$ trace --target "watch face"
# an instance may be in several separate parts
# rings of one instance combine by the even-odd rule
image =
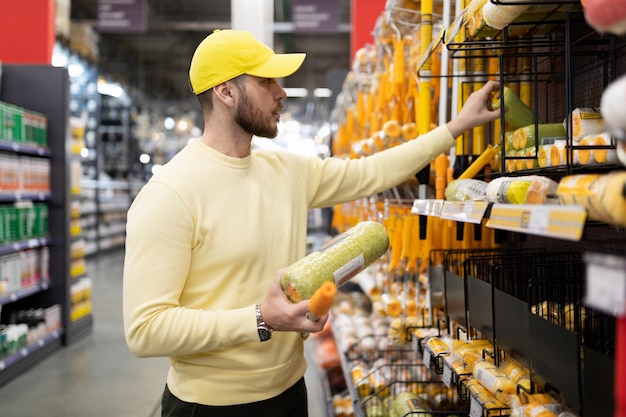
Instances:
[[[270,340],[271,336],[271,332],[267,329],[262,328],[258,328],[258,332],[261,343],[262,342],[269,340]]]

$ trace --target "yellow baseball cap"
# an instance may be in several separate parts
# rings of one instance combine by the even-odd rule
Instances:
[[[192,58],[189,73],[192,91],[197,95],[237,76],[245,74],[266,78],[282,78],[293,74],[302,64],[306,55],[302,53],[277,54],[247,31],[231,30],[222,30],[218,29],[206,37],[197,47]]]

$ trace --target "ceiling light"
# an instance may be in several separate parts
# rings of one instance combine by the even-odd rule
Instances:
[[[190,124],[188,120],[184,118],[180,118],[176,125],[177,130],[181,132],[184,132],[189,128]]]
[[[80,63],[72,63],[68,65],[68,73],[70,77],[74,77],[76,78],[82,76],[85,70],[84,66]]]
[[[120,98],[124,94],[124,90],[119,83],[110,83],[103,80],[99,80],[97,85],[97,89],[100,94],[105,95],[111,96],[116,98]]]
[[[308,94],[308,90],[305,88],[284,88],[285,91],[287,95],[287,97],[306,97]]]
[[[328,88],[316,88],[313,93],[315,97],[322,98],[327,98],[332,96],[332,90]]]
[[[164,120],[164,128],[168,130],[172,130],[175,127],[176,123],[173,117],[166,117]]]

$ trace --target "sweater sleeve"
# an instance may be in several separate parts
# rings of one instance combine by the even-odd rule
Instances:
[[[371,196],[400,184],[425,167],[438,156],[454,145],[454,139],[445,124],[417,138],[397,146],[366,157],[348,160],[333,158],[328,158],[317,164],[313,162],[313,178],[317,178],[319,182],[317,187],[312,188],[314,194],[310,195],[311,207],[323,207]]]
[[[128,214],[123,284],[123,312],[125,336],[130,350],[139,357],[163,356],[177,356],[209,351],[244,342],[258,341],[254,305],[228,310],[205,310],[181,306],[180,299],[188,277],[194,241],[194,219],[182,201],[172,189],[157,182],[150,182],[137,196]]]

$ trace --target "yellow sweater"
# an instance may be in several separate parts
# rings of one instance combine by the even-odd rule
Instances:
[[[275,332],[269,342],[260,343],[256,327],[254,305],[262,301],[277,271],[303,257],[306,251],[308,209],[328,206],[369,196],[390,188],[413,175],[437,156],[454,145],[454,140],[445,125],[410,142],[366,158],[351,160],[310,158],[286,152],[256,151],[246,158],[229,158],[194,139],[152,177],[135,199],[128,213],[123,295],[125,335],[131,351],[139,357],[168,356],[172,364],[166,381],[172,393],[184,401],[212,405],[227,405],[257,401],[278,395],[302,377],[306,369],[301,336],[296,332]]]

